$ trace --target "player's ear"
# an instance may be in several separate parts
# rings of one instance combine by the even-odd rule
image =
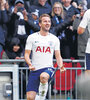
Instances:
[[[41,28],[41,23],[39,21],[39,25]]]

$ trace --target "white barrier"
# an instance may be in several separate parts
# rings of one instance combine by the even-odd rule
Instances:
[[[19,74],[18,65],[14,64],[10,65],[12,64],[0,64],[0,73],[12,73],[13,80],[12,81],[13,85],[12,83],[13,87],[12,91],[13,89],[13,94],[10,98],[2,96],[2,98],[0,97],[1,100],[19,100],[19,80],[18,79],[19,75],[18,72]],[[8,78],[4,80],[8,80],[10,83],[9,79],[11,78],[8,79]],[[2,81],[4,77],[2,75]],[[8,82],[6,82],[6,83],[7,83]],[[3,93],[2,94],[3,96]]]

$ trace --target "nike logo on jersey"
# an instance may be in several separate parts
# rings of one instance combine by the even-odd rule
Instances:
[[[49,53],[51,53],[51,51],[50,47],[43,47],[45,46],[41,47],[39,45],[36,49],[36,52]]]
[[[35,43],[39,43],[39,41],[35,41]]]

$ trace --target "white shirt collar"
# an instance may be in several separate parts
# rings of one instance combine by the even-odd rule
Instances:
[[[71,6],[71,5],[67,7],[64,6],[64,7],[67,11]]]

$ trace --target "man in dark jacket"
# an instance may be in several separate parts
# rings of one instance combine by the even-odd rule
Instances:
[[[69,59],[72,57],[76,57],[75,58],[77,57],[77,53],[75,49],[76,49],[76,35],[73,31],[72,22],[69,26],[64,29],[64,32],[66,36],[66,40],[64,44],[63,42],[64,47],[63,54],[64,52],[64,57],[62,58]],[[73,1],[71,0],[61,0],[63,5],[64,11],[66,16],[65,19],[71,18],[72,20],[73,15],[79,14],[80,13],[78,9],[73,6],[72,6],[71,2]]]
[[[88,28],[86,28],[84,33],[79,35],[78,33],[77,38],[77,43],[78,49],[77,47],[77,52],[79,59],[85,59],[85,52],[88,39],[89,35]],[[73,30],[76,31],[77,34],[77,30],[80,23],[86,10],[82,9],[79,15],[77,16],[76,17],[73,23]]]
[[[30,8],[30,13],[37,11],[39,14],[39,16],[45,13],[50,14],[51,10],[52,10],[51,7],[47,1],[48,0],[38,0],[38,3],[34,5],[33,4]]]
[[[80,13],[78,9],[73,6],[72,7],[71,1],[73,0],[61,0],[63,4],[63,7],[65,12],[68,17],[71,17],[76,14]]]

